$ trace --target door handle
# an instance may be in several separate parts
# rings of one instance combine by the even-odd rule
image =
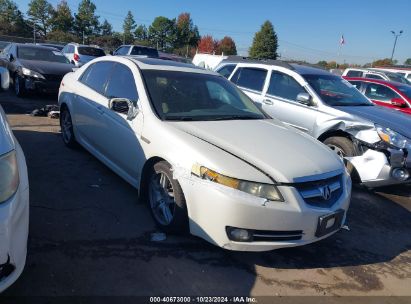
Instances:
[[[274,103],[272,100],[268,99],[264,99],[263,102],[264,103],[268,105],[273,105]]]

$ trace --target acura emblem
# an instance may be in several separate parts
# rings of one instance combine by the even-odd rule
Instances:
[[[325,186],[320,188],[321,193],[324,200],[329,200],[331,197],[331,190],[329,186]]]

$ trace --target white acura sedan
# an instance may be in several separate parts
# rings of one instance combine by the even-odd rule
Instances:
[[[26,258],[29,217],[29,187],[26,163],[24,155],[20,146],[13,134],[9,126],[4,111],[0,105],[0,293],[12,284],[20,275],[24,268]],[[1,87],[5,86],[3,76]]]
[[[258,109],[249,98],[222,76],[190,65],[155,59],[112,56],[93,60],[75,72],[66,75],[61,84],[59,95],[62,136],[66,146],[73,147],[79,143],[138,190],[140,197],[148,202],[156,223],[165,231],[178,233],[187,229],[193,234],[221,247],[233,250],[261,251],[307,244],[327,237],[339,230],[344,223],[350,200],[351,182],[340,159],[325,146],[313,139],[272,119]]]

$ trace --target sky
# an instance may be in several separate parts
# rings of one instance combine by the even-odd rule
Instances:
[[[246,55],[254,37],[255,32],[259,30],[265,20],[270,20],[273,24],[279,40],[279,53],[283,59],[293,59],[304,60],[315,63],[321,60],[363,64],[382,58],[390,58],[394,43],[394,35],[390,32],[403,30],[403,34],[398,39],[394,57],[401,65],[407,58],[411,58],[411,0],[284,0],[250,0],[209,0],[205,1],[181,0],[94,0],[101,21],[107,19],[113,26],[115,31],[122,31],[122,24],[127,11],[131,10],[137,23],[149,25],[157,15],[175,19],[181,12],[189,12],[194,22],[199,28],[201,35],[211,34],[215,38],[220,39],[227,35],[235,40],[239,55]],[[25,13],[30,0],[15,0],[21,10]],[[67,0],[72,12],[76,12],[80,0]],[[61,0],[49,0],[55,7]],[[341,35],[344,35],[345,45],[340,46]]]

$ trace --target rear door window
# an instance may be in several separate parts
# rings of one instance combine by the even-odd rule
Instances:
[[[134,46],[131,51],[130,55],[137,55],[150,57],[155,58],[159,57],[158,52],[156,49],[145,47]]]
[[[263,69],[255,68],[239,68],[235,73],[231,79],[231,81],[241,87],[255,91],[262,92],[267,74],[267,70]]]
[[[286,99],[296,101],[298,93],[306,93],[306,90],[292,77],[283,73],[281,73],[276,71],[272,71],[269,87],[267,92],[269,95],[281,97]]]
[[[88,68],[83,74],[80,79],[81,82],[94,90],[100,94],[104,94],[107,81],[110,74],[115,63],[106,61],[104,62],[99,62],[95,63],[88,67]]]
[[[378,79],[383,80],[385,79],[381,76],[376,74],[367,74],[366,73],[365,78]]]
[[[350,70],[349,70],[346,75],[348,77],[362,77],[363,73],[362,71]]]

